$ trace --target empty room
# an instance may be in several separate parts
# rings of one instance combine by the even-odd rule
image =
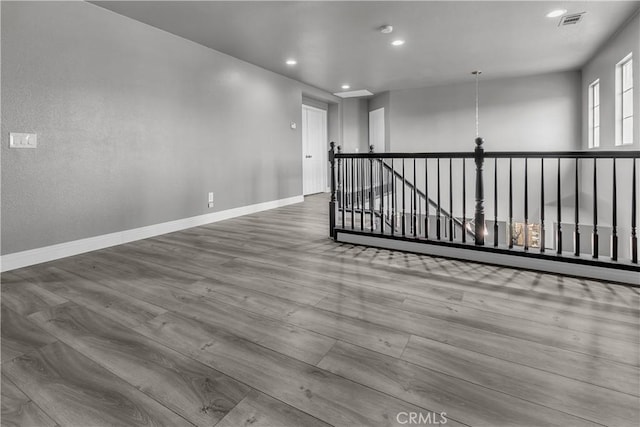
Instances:
[[[447,425],[486,426],[640,426],[640,266],[638,261],[640,206],[640,1],[4,1],[0,1],[1,217],[1,426],[155,426],[284,427]]]

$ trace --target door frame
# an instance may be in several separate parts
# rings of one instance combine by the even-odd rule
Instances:
[[[328,183],[328,167],[326,167],[328,162],[328,152],[329,148],[328,137],[328,111],[323,109],[319,108],[303,103],[301,106],[302,117],[303,121],[302,125],[301,140],[302,152],[301,159],[303,171],[302,177],[303,183],[303,196],[304,194],[304,181],[305,177],[304,172],[304,160],[305,156],[303,143],[304,133],[307,128],[307,124],[304,119],[305,119],[303,111],[306,109],[319,112],[323,114],[324,120],[323,133],[324,131],[323,144],[321,158],[322,164],[326,166],[321,167],[323,187],[321,191],[326,193],[330,191],[330,187]]]

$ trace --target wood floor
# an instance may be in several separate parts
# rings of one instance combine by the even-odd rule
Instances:
[[[292,426],[373,426],[404,425],[446,421],[445,425],[512,426],[638,426],[640,422],[640,289],[579,279],[334,243],[327,236],[327,196],[308,196],[303,203],[9,272],[2,275],[2,426],[14,426]]]

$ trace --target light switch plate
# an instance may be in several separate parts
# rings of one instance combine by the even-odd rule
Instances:
[[[37,134],[33,133],[10,133],[10,139],[9,148],[37,148]]]

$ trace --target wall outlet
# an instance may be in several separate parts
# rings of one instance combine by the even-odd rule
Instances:
[[[10,133],[10,137],[9,148],[37,148],[37,134],[33,133],[14,133]]]
[[[209,192],[208,195],[208,207],[211,208],[213,207],[214,203],[214,194],[213,192]]]

